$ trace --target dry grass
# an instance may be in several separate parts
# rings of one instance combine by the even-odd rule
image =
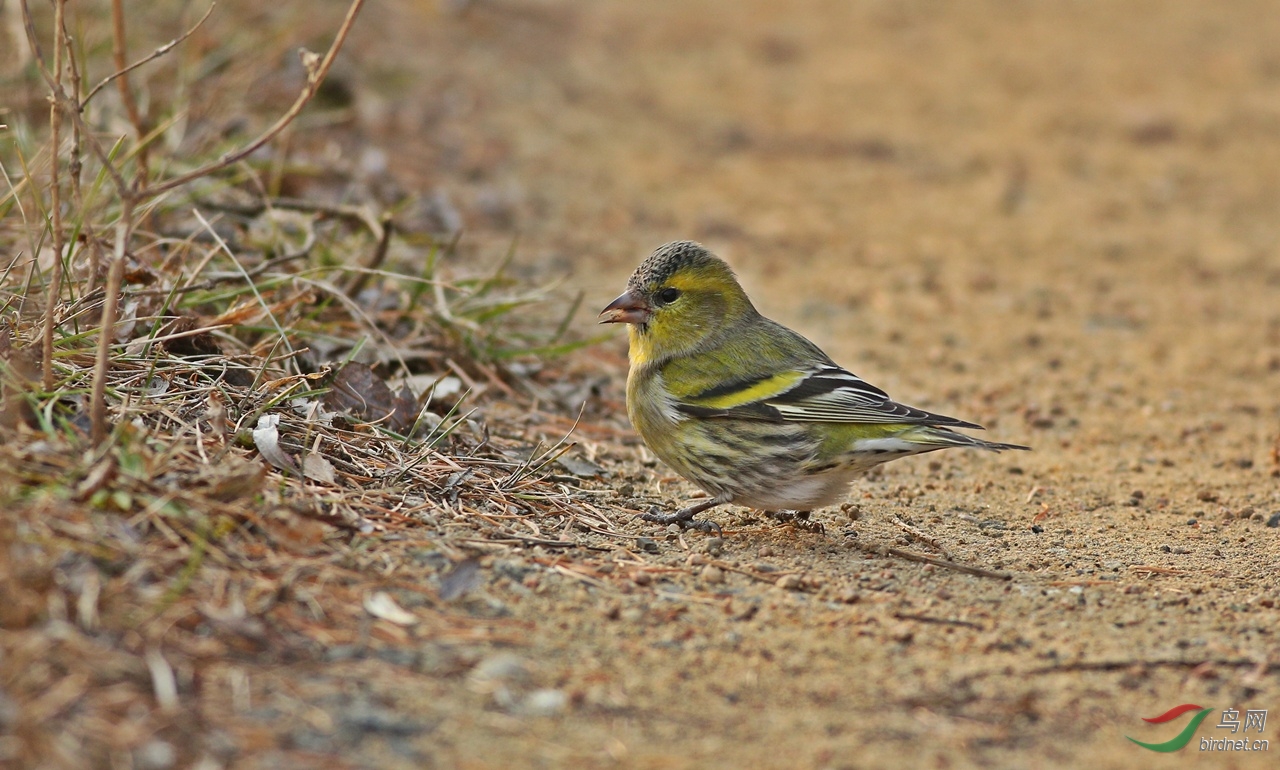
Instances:
[[[558,463],[567,442],[535,443],[528,435],[568,435],[573,420],[532,404],[575,400],[546,357],[582,344],[563,338],[567,323],[531,324],[523,309],[549,295],[516,287],[497,267],[468,271],[458,267],[456,234],[421,232],[402,221],[415,202],[380,197],[339,162],[318,182],[304,132],[251,154],[196,156],[165,150],[185,111],[156,103],[145,117],[129,99],[71,114],[88,90],[80,71],[99,68],[106,51],[92,45],[109,15],[91,7],[66,28],[85,32],[56,46],[58,61],[44,72],[57,98],[49,124],[35,106],[8,116],[0,252],[10,255],[0,278],[0,374],[4,378],[0,452],[0,586],[0,765],[34,767],[215,765],[265,737],[247,707],[274,663],[331,660],[345,649],[414,649],[426,640],[515,638],[511,622],[451,606],[475,587],[477,558],[506,547],[541,545],[548,553],[616,534],[614,524]],[[504,429],[493,430],[477,409],[505,414]],[[60,2],[55,20],[32,20],[32,30],[64,22]],[[321,66],[308,62],[314,94]],[[230,99],[238,84],[221,84]]]

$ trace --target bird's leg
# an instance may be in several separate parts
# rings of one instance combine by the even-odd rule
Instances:
[[[819,522],[810,520],[811,511],[794,511],[784,510],[782,511],[764,511],[765,515],[781,523],[787,523],[798,529],[820,534],[825,533],[825,527]]]
[[[718,535],[722,534],[721,526],[708,520],[694,520],[693,516],[723,503],[718,498],[709,498],[693,505],[681,509],[673,513],[667,514],[662,514],[656,506],[652,507],[649,512],[640,515],[641,520],[667,525],[674,523],[685,529],[693,529]]]

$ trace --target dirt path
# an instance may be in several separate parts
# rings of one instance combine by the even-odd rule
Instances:
[[[441,764],[465,767],[1010,767],[1273,767],[1280,737],[1280,485],[1280,19],[1271,3],[1206,4],[848,3],[474,3],[466,13],[374,10],[364,23],[369,72],[392,72],[364,105],[408,155],[412,183],[448,191],[479,254],[520,232],[520,258],[534,269],[568,270],[592,308],[614,297],[634,264],[659,242],[699,238],[731,261],[763,311],[804,331],[841,361],[904,401],[985,423],[994,439],[1034,444],[1030,456],[947,455],[900,462],[854,488],[852,513],[823,510],[824,536],[773,526],[740,509],[718,515],[729,532],[721,546],[628,521],[626,498],[681,499],[691,488],[649,464],[633,442],[586,436],[583,447],[614,474],[602,487],[623,490],[618,516],[629,534],[651,537],[627,553],[560,555],[538,552],[494,566],[488,594],[522,624],[522,641],[509,652],[458,650],[471,677],[408,681],[384,694],[400,708],[436,714],[431,753]],[[1153,726],[1140,721],[1184,702],[1215,708],[1198,737],[1233,737],[1216,723],[1221,709],[1270,709],[1270,753],[1212,754],[1190,746],[1167,759],[1124,740],[1166,741],[1186,722]],[[867,552],[881,545],[937,555],[894,521],[928,532],[958,561],[1010,573],[1011,581],[986,579]],[[597,353],[615,373],[603,397],[621,429],[622,341]]]

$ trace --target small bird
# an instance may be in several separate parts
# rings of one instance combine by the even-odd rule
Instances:
[[[881,390],[841,367],[807,338],[759,314],[725,262],[693,241],[679,241],[659,247],[632,273],[625,292],[601,311],[600,322],[629,324],[628,416],[647,446],[670,467],[705,491],[710,497],[673,513],[662,514],[655,508],[641,517],[648,521],[716,532],[717,525],[693,517],[716,506],[731,503],[759,509],[779,518],[807,519],[810,510],[839,501],[854,477],[890,460],[952,447],[971,447],[994,451],[1029,447],[985,441],[957,432],[955,428],[980,429],[979,425],[897,403]]]

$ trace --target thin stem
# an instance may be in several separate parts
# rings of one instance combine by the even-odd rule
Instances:
[[[99,342],[92,384],[90,412],[92,441],[98,445],[108,436],[105,395],[111,348],[114,340],[114,328],[117,320],[120,289],[122,282],[127,247],[133,224],[134,200],[125,196],[122,200],[122,211],[116,227],[116,237],[113,256],[108,272],[99,336]]]
[[[189,37],[209,18],[217,3],[212,3],[198,22],[180,36],[157,48],[147,56],[127,66],[122,67],[96,84],[88,93],[82,101],[82,105],[87,105],[94,97],[100,91],[112,82],[125,78],[128,73],[166,54]]]
[[[54,385],[53,352],[54,328],[62,278],[62,263],[65,246],[61,212],[62,207],[60,186],[62,106],[55,94],[50,96],[51,146],[50,152],[51,174],[51,221],[54,251],[54,258],[48,286],[44,322],[42,333],[42,377],[44,389],[51,392]],[[64,31],[65,0],[55,0],[54,45],[54,67],[53,78],[61,91],[64,70],[63,62],[66,46]]]
[[[129,62],[128,41],[124,34],[124,0],[111,0],[111,54],[115,60],[115,71],[121,74],[115,81],[115,89],[120,92],[120,99],[123,103],[138,144],[138,183],[145,184],[150,174],[147,173],[147,146],[142,144],[142,137],[147,136],[147,128],[129,85]]]
[[[290,109],[260,136],[239,150],[224,155],[219,160],[168,180],[137,191],[138,200],[154,197],[225,168],[248,157],[273,139],[294,121],[318,90],[337,56],[365,0],[353,0],[332,44],[324,57],[317,62],[316,55],[306,51],[302,52],[303,63],[308,72],[308,82]]]
[[[100,249],[91,218],[84,215],[85,209],[82,186],[83,158],[83,145],[80,122],[72,120],[72,140],[69,150],[67,169],[72,195],[74,210],[83,214],[77,223],[83,236],[83,243],[88,244],[91,257],[91,268],[84,294],[91,293],[100,277],[97,273],[99,268],[97,256]],[[83,79],[74,47],[67,46],[67,65],[71,88],[79,111],[84,109],[84,102],[81,96],[83,88]],[[64,27],[62,34],[68,41],[72,39]],[[67,266],[71,264],[70,254],[68,254]],[[73,282],[68,288],[75,286]]]

